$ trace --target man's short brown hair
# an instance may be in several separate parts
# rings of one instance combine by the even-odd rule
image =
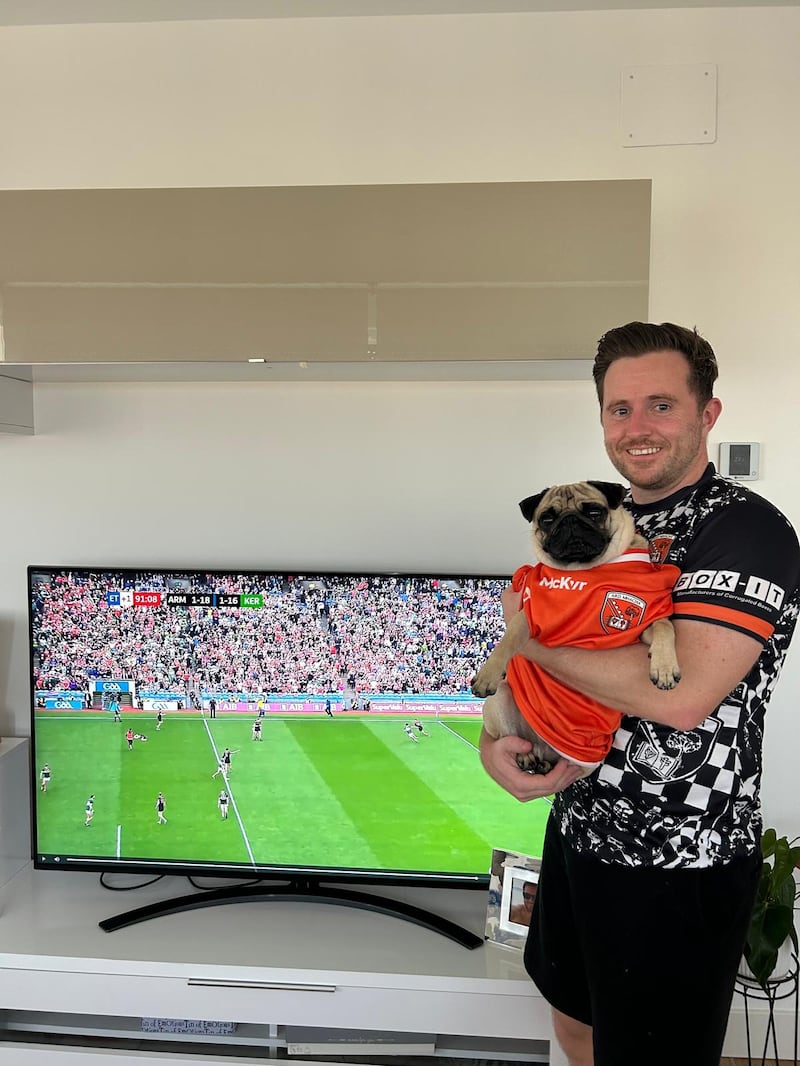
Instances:
[[[713,397],[713,386],[718,374],[717,361],[712,347],[696,330],[669,323],[660,324],[637,322],[632,322],[608,331],[600,339],[593,367],[593,375],[599,400],[602,406],[605,375],[611,363],[622,357],[634,357],[654,352],[677,351],[686,358],[689,368],[689,387],[696,396],[700,405],[704,406]]]

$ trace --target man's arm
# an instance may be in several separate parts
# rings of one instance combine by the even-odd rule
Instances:
[[[709,716],[751,670],[762,650],[761,642],[729,627],[688,619],[673,619],[681,680],[673,690],[658,690],[649,679],[647,647],[641,641],[628,647],[605,650],[589,650],[570,647],[549,648],[531,639],[522,653],[564,684],[620,712],[658,722],[683,731],[694,728]],[[500,596],[505,621],[521,608],[521,595],[509,586]]]
[[[762,649],[759,640],[723,626],[691,620],[675,620],[676,651],[682,679],[673,690],[658,690],[649,679],[646,647],[642,644],[610,650],[590,650],[568,647],[550,648],[531,640],[522,654],[566,685],[620,712],[664,724],[682,731],[693,729],[712,713],[753,667]]]
[[[683,678],[671,691],[659,691],[649,679],[647,648],[642,644],[605,651],[579,649],[570,647],[550,648],[531,640],[523,653],[565,684],[621,712],[664,724],[682,731],[691,730],[711,714],[752,668],[762,649],[758,640],[721,626],[687,620],[675,622],[676,647]],[[548,775],[533,775],[519,769],[515,756],[530,751],[531,743],[519,737],[510,736],[494,740],[483,730],[479,742],[480,759],[485,770],[501,787],[523,803],[564,790],[582,775],[579,768],[562,759]]]

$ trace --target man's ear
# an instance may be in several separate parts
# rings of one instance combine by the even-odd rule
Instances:
[[[615,509],[620,506],[625,494],[625,488],[621,484],[598,481],[588,481],[587,483],[601,492],[604,496],[610,508]]]
[[[703,428],[706,434],[714,427],[722,411],[722,404],[718,397],[712,397],[705,406],[703,410]]]
[[[519,506],[524,518],[529,522],[532,522],[536,509],[546,493],[550,490],[547,488],[535,495],[528,497],[520,502]]]

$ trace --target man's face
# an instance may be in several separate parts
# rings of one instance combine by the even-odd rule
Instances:
[[[631,484],[634,501],[641,504],[656,501],[700,479],[708,460],[706,443],[708,434],[719,416],[722,404],[714,397],[703,407],[689,387],[689,366],[684,356],[674,350],[618,359],[609,366],[605,378],[601,414],[606,450],[613,465]]]

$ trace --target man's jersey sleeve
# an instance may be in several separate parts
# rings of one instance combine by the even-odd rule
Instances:
[[[786,603],[791,599],[800,578],[800,550],[796,534],[784,516],[764,500],[734,501],[710,518],[697,532],[682,563],[682,573],[673,590],[675,619],[691,619],[724,626],[744,633],[765,644],[772,635]]]

